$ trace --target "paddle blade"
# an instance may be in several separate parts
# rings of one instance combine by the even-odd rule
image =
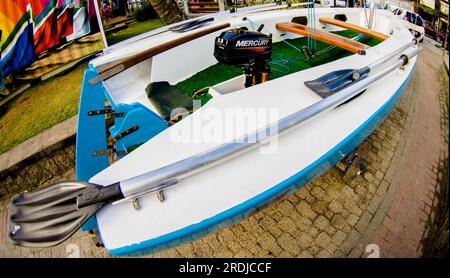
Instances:
[[[81,195],[91,191],[96,188],[92,184],[77,182],[62,182],[31,193],[20,193],[12,198],[9,206],[8,215],[8,238],[11,243],[15,245],[30,247],[45,247],[57,245],[65,240],[75,233],[82,225],[86,221],[102,207],[106,203],[100,202],[79,208],[77,200]]]
[[[335,93],[365,78],[369,74],[370,69],[366,67],[361,69],[347,69],[335,71],[326,74],[314,80],[304,82],[305,86],[313,91],[323,98],[329,97]]]

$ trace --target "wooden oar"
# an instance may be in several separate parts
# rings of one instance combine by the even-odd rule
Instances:
[[[230,23],[223,23],[221,24],[215,25],[186,35],[150,48],[146,50],[128,57],[123,58],[108,65],[98,70],[100,76],[89,81],[90,84],[93,85],[101,81],[104,81],[114,76],[127,69],[132,67],[141,62],[166,51],[183,44],[193,40],[228,27],[230,27]]]

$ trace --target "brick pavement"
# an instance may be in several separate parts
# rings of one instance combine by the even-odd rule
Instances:
[[[437,173],[441,149],[449,145],[440,134],[446,132],[441,129],[441,114],[439,94],[441,83],[436,78],[440,68],[433,62],[436,57],[430,52],[424,51],[419,57],[420,61],[420,74],[416,74],[413,86],[417,86],[418,98],[415,109],[417,110],[413,126],[408,137],[410,141],[409,146],[402,154],[407,158],[401,170],[401,175],[398,181],[398,187],[386,216],[376,231],[373,240],[380,246],[381,256],[386,257],[417,257],[421,255],[421,250],[419,244],[424,232],[427,219],[430,214],[437,185]]]
[[[361,145],[359,153],[367,162],[368,168],[363,177],[358,176],[349,183],[344,182],[341,173],[335,167],[317,178],[291,196],[278,200],[242,221],[234,225],[189,243],[154,254],[146,257],[363,257],[367,245],[373,243],[378,245],[382,256],[420,256],[418,247],[425,227],[423,222],[426,218],[431,194],[435,185],[434,172],[441,144],[440,127],[439,100],[435,88],[425,87],[424,79],[437,86],[436,65],[430,63],[437,62],[429,51],[424,50],[420,56],[418,66],[411,82],[392,113]],[[94,247],[90,234],[78,232],[68,241],[57,247],[41,249],[20,248],[6,244],[5,231],[5,208],[7,200],[0,202],[0,216],[2,216],[2,231],[0,239],[0,257],[111,257],[101,248]],[[73,170],[53,180],[74,178]]]

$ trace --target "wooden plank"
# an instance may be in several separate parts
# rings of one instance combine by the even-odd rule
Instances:
[[[191,6],[218,6],[218,3],[216,2],[194,2],[190,1],[187,3]]]
[[[322,23],[334,25],[340,27],[357,32],[361,34],[366,35],[379,40],[383,41],[390,37],[382,33],[378,32],[353,24],[342,21],[329,18],[319,18],[319,21]]]
[[[358,42],[329,32],[324,30],[309,28],[308,26],[295,23],[288,22],[284,23],[277,23],[275,27],[279,30],[285,31],[308,37],[336,46],[354,53],[357,53],[361,55],[365,55],[365,49],[370,48],[366,45]]]
[[[196,32],[190,32],[186,35],[175,39],[150,48],[129,57],[123,58],[102,68],[97,70],[100,75],[119,66],[123,66],[123,70],[120,71],[108,76],[105,80],[110,78],[116,75],[122,71],[127,69],[141,62],[159,54],[178,46],[193,40],[217,31],[221,30],[225,28],[230,27],[230,23],[221,23],[223,24],[214,25],[208,28],[202,29]]]
[[[219,11],[218,9],[210,8],[191,8],[191,12],[200,13],[200,12],[207,13],[213,13]]]

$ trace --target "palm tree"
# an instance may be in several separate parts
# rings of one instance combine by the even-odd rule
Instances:
[[[176,0],[149,0],[150,4],[151,4],[161,20],[166,24],[169,24],[181,21],[185,19],[187,19],[186,18],[185,14],[181,11],[178,5]]]

